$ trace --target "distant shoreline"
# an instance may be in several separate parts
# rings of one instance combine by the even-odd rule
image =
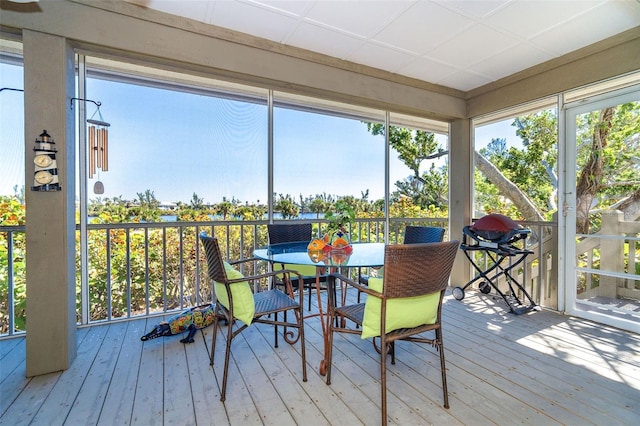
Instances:
[[[324,214],[322,213],[318,214],[311,212],[307,213],[304,213],[296,217],[296,219],[313,219],[311,220],[320,219],[324,219]],[[160,220],[164,222],[177,222],[177,215],[165,214],[160,216]],[[208,215],[213,220],[222,220],[222,216],[216,215]],[[274,213],[274,219],[282,219],[282,215],[279,213]],[[98,216],[88,216],[89,221],[98,218]],[[262,219],[264,220],[268,219],[266,213]]]

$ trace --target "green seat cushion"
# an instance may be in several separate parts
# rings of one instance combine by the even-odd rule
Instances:
[[[440,299],[440,292],[435,292],[427,295],[406,298],[390,299],[387,302],[386,333],[403,328],[411,328],[427,324],[434,324],[436,320],[438,307]],[[362,328],[362,338],[376,337],[381,335],[380,331],[381,299],[374,296],[368,295],[366,300]],[[382,292],[383,286],[383,278],[369,278],[369,288],[378,292]]]
[[[316,266],[312,265],[307,265],[285,264],[278,264],[282,266],[282,269],[287,269],[295,271],[304,276],[316,276]],[[298,277],[294,276],[290,277],[293,279]],[[278,278],[283,278],[280,274]],[[274,271],[277,272],[277,266]]]
[[[248,325],[252,322],[255,312],[255,306],[252,292],[248,281],[234,283],[230,285],[232,294],[233,304],[233,316]],[[226,287],[223,283],[214,282],[214,288],[217,299],[225,308],[229,309],[229,299]],[[223,262],[227,276],[231,280],[245,277],[242,273],[226,262]]]

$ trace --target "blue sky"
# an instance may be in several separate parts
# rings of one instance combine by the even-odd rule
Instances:
[[[262,105],[103,81],[94,79],[89,81],[88,98],[101,102],[100,112],[104,121],[109,122],[109,172],[100,172],[88,183],[91,189],[97,178],[104,183],[105,193],[100,197],[135,199],[137,194],[151,189],[158,200],[165,202],[189,201],[194,192],[208,204],[234,197],[242,202],[267,202],[267,122],[266,107]],[[274,119],[275,157],[274,192],[291,195],[295,198],[320,194],[360,196],[362,191],[370,190],[369,200],[373,200],[384,197],[384,139],[371,135],[361,121],[280,108],[276,108]],[[0,95],[0,166],[3,172],[0,184],[0,195],[13,194],[13,185],[23,183],[24,154],[21,135],[24,128],[21,105],[23,93],[4,90]],[[476,146],[484,146],[493,137],[507,137],[510,143],[519,141],[509,121],[479,128],[476,134]],[[1,64],[2,87],[22,88],[21,68]],[[392,183],[407,176],[411,173],[392,153],[390,169]],[[99,119],[95,104],[86,103],[88,117]],[[438,138],[444,145],[446,138],[438,134]],[[33,141],[39,135],[29,135],[28,140]],[[99,197],[90,192],[90,198]]]
[[[136,198],[136,193],[150,188],[161,201],[189,201],[194,192],[206,202],[217,202],[234,197],[243,202],[267,202],[267,108],[262,105],[148,88],[136,88],[136,95],[125,104],[121,101],[131,96],[131,86],[112,83],[89,85],[90,97],[100,100],[102,117],[112,125],[109,129],[110,151],[110,170],[99,175],[105,186],[105,196],[123,195],[126,199]],[[362,122],[284,109],[276,109],[274,121],[275,149],[274,191],[296,197],[326,193],[336,195],[360,195],[360,191],[369,189],[374,197],[382,197],[384,188],[382,170],[372,165],[382,165],[384,160],[384,143],[382,139],[372,137]],[[96,108],[87,104],[89,113]]]
[[[22,186],[24,181],[24,147],[23,136],[24,132],[23,93],[10,90],[5,90],[0,93],[0,195],[13,195],[13,185]],[[21,68],[0,63],[0,87],[23,89],[22,72]]]

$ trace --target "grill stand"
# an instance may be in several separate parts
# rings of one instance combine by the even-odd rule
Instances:
[[[530,231],[526,229],[514,229],[502,239],[498,241],[493,241],[483,238],[468,226],[463,229],[463,242],[460,246],[467,258],[479,274],[462,287],[455,287],[452,291],[454,298],[458,300],[464,299],[466,289],[479,280],[484,280],[479,285],[480,291],[484,294],[489,294],[492,288],[498,293],[507,304],[511,312],[516,315],[540,309],[535,303],[524,287],[510,273],[513,269],[520,265],[532,251],[519,248],[513,245],[517,241],[526,239]],[[493,262],[492,266],[485,270],[481,269],[473,259],[472,253],[478,251],[484,251],[489,258]],[[509,287],[509,292],[505,294],[498,288],[497,279],[504,275]],[[510,264],[502,266],[507,259]],[[519,291],[522,297],[517,296]]]

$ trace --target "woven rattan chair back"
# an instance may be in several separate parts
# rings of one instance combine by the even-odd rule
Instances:
[[[312,237],[312,227],[311,223],[305,223],[303,224],[268,224],[269,243],[274,244],[301,241],[311,241]]]
[[[399,298],[419,296],[428,294],[438,291],[442,291],[447,287],[450,273],[456,256],[459,243],[457,241],[440,243],[389,245],[385,247],[385,269],[383,291],[383,297],[390,298]]]
[[[269,244],[275,244],[302,241],[312,241],[312,223],[294,224],[286,224],[268,224]],[[311,310],[312,300],[311,302],[312,293],[316,283],[316,276],[309,275],[304,277],[302,287],[308,291],[308,309]],[[321,283],[326,283],[326,276],[323,272],[318,278]],[[296,289],[299,285],[295,277],[292,277],[292,284]],[[276,285],[281,285],[280,281],[276,279]],[[327,287],[322,286],[323,289]]]
[[[439,227],[415,226],[407,225],[405,231],[404,244],[433,243],[438,242],[442,242],[444,237],[445,229]]]
[[[217,239],[206,235],[205,233],[200,233],[200,239],[204,247],[207,261],[207,273],[209,278],[213,281],[221,283],[227,283],[228,280],[224,266],[223,260]]]
[[[446,229],[438,227],[418,226],[407,225],[405,231],[404,240],[404,244],[412,244],[431,243],[442,242]],[[359,269],[359,282],[365,285],[368,285],[369,275],[363,275]],[[360,292],[358,292],[358,302],[360,302]]]

